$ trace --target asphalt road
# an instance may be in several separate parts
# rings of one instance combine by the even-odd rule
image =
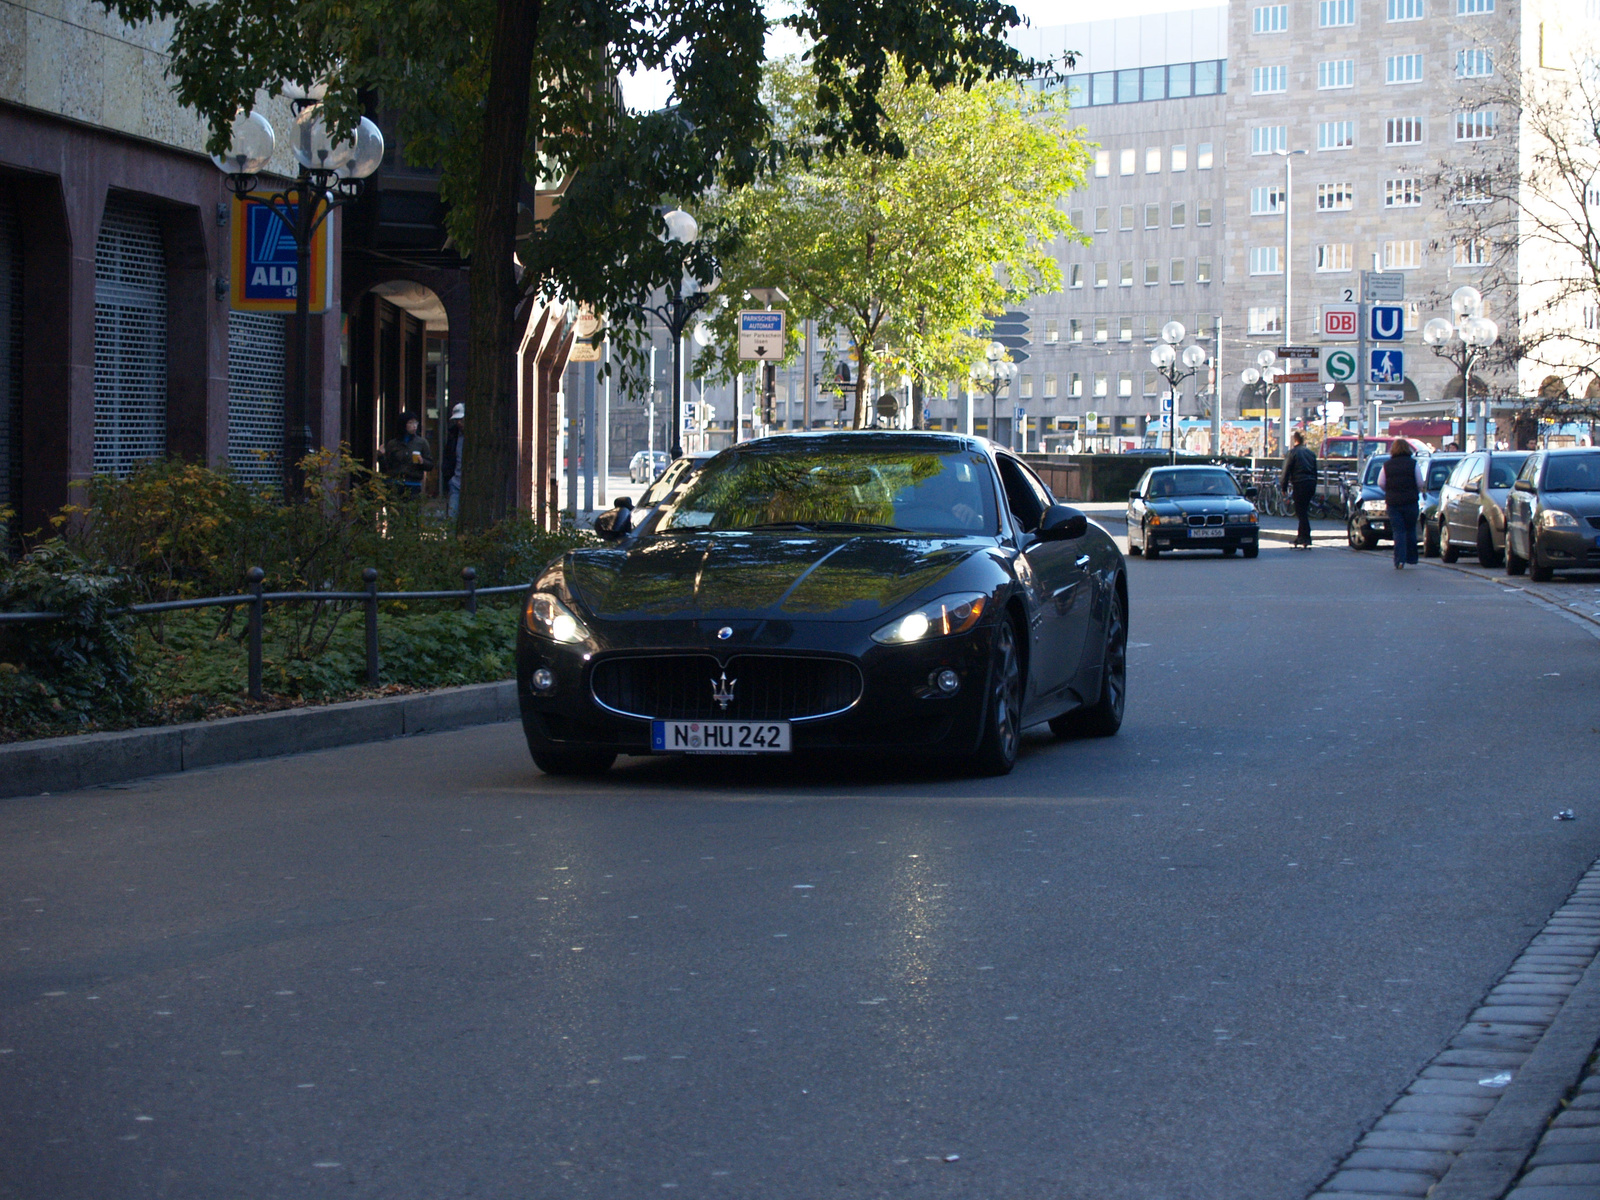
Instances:
[[[1599,852],[1600,646],[1587,626],[1457,571],[1390,569],[1386,555],[1265,547],[1259,559],[1133,559],[1130,717],[1118,739],[1067,744],[1036,733],[1006,780],[951,779],[887,765],[868,777],[826,764],[629,761],[600,784],[545,780],[531,766],[513,724],[0,804],[0,1197],[418,1197],[896,1197],[1301,1200],[1447,1038]]]

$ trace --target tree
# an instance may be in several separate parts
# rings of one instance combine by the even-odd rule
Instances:
[[[882,144],[830,153],[806,141],[818,122],[816,73],[799,61],[772,64],[765,99],[774,116],[774,147],[790,150],[777,169],[727,193],[712,213],[738,233],[738,246],[721,264],[729,306],[712,321],[720,343],[708,358],[713,371],[726,379],[740,368],[732,355],[736,299],[751,287],[779,286],[790,298],[791,337],[803,319],[846,333],[854,363],[854,425],[871,425],[873,375],[887,371],[938,384],[963,377],[987,342],[980,335],[997,313],[1031,294],[1060,288],[1061,278],[1053,247],[1058,239],[1081,240],[1058,203],[1082,183],[1088,159],[1079,132],[1070,126],[1063,93],[994,80],[963,88],[915,78],[891,62],[878,95],[882,110]]]
[[[170,66],[177,96],[210,123],[212,150],[224,150],[235,113],[290,83],[327,82],[326,116],[338,131],[351,129],[366,99],[378,94],[401,117],[411,159],[441,167],[452,232],[472,260],[467,402],[474,414],[475,453],[467,459],[461,512],[463,527],[483,527],[510,512],[515,494],[515,313],[525,295],[559,296],[591,304],[625,328],[643,326],[643,297],[688,269],[706,278],[716,239],[685,257],[660,240],[662,201],[691,201],[720,178],[740,185],[754,179],[770,149],[768,114],[759,94],[767,19],[749,0],[365,0],[99,0],[124,19],[173,21]],[[884,132],[878,95],[891,60],[937,86],[970,86],[991,75],[1016,76],[1036,69],[1003,40],[1020,18],[1003,0],[807,0],[783,21],[811,41],[816,83],[813,135],[825,146],[898,147]],[[614,76],[638,68],[670,68],[679,100],[672,112],[638,115],[622,107]],[[540,174],[573,179],[564,202],[525,238],[517,238],[518,203],[528,183]]]

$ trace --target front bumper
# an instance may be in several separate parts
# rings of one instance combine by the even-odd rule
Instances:
[[[1195,550],[1237,548],[1257,545],[1260,527],[1249,524],[1231,524],[1220,526],[1194,527],[1184,525],[1152,526],[1148,530],[1149,543],[1159,550]],[[1221,530],[1221,536],[1205,532],[1201,530]]]
[[[1574,529],[1542,529],[1535,531],[1537,560],[1543,565],[1556,569],[1600,569],[1600,532],[1590,528]]]

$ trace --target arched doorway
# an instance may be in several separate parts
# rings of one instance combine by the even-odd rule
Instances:
[[[370,466],[377,463],[383,444],[402,433],[402,415],[417,415],[436,456],[441,448],[450,405],[449,317],[444,302],[432,288],[411,279],[393,279],[372,284],[346,309],[346,434],[354,457]]]

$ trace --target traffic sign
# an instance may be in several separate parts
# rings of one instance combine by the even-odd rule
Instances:
[[[1160,401],[1161,407],[1161,411],[1164,415],[1173,411],[1174,400],[1172,396],[1169,394],[1163,396]]]
[[[1320,377],[1319,371],[1280,372],[1273,377],[1276,383],[1283,384],[1315,383],[1319,381]]]
[[[1083,415],[1084,428],[1089,431],[1093,431],[1097,429],[1098,425],[1098,413],[1094,411],[1088,411]]]
[[[1322,336],[1325,341],[1354,341],[1358,339],[1359,327],[1359,306],[1354,304],[1323,305]]]
[[[1370,358],[1368,380],[1369,384],[1401,384],[1404,380],[1404,352],[1396,349],[1374,349],[1369,352]]]
[[[1383,303],[1390,304],[1399,303],[1404,300],[1404,290],[1405,276],[1398,272],[1362,271],[1361,276],[1362,280],[1363,298],[1367,303]]]
[[[740,360],[780,361],[785,355],[785,327],[784,312],[775,310],[742,310],[739,315],[739,356]]]
[[[1369,322],[1368,335],[1370,340],[1384,342],[1398,342],[1404,340],[1404,308],[1398,305],[1372,305],[1369,310]]]
[[[1344,348],[1331,349],[1321,362],[1320,382],[1339,384],[1353,384],[1356,380],[1358,369],[1356,351]]]
[[[1320,347],[1303,345],[1286,345],[1277,347],[1276,353],[1278,358],[1283,359],[1297,358],[1302,359],[1314,359],[1320,356]]]
[[[1369,390],[1367,394],[1372,400],[1384,403],[1402,401],[1405,395],[1404,389],[1382,389],[1374,388]]]

